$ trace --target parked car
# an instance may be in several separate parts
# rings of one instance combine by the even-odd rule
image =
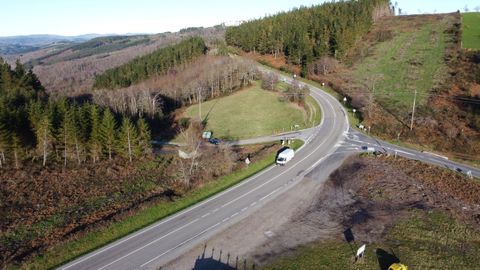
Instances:
[[[375,152],[375,148],[374,147],[362,146],[361,149],[362,150],[366,152]]]
[[[221,142],[221,140],[217,138],[211,138],[207,141],[210,141],[208,142],[215,145],[219,145]]]

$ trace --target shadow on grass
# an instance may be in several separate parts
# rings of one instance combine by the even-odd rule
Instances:
[[[399,258],[395,256],[395,255],[392,250],[392,254],[389,253],[382,249],[378,248],[376,251],[376,254],[380,269],[383,270],[388,270],[389,267],[394,263],[398,263],[400,262]]]
[[[219,101],[219,99],[217,99],[217,100],[209,110],[204,118],[201,122],[204,127],[208,124],[208,121],[210,114],[216,105]]]

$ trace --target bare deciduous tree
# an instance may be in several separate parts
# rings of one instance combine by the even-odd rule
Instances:
[[[326,75],[335,71],[338,65],[338,61],[334,58],[326,56],[322,56],[319,60],[316,61],[311,65],[310,72],[316,75]]]
[[[251,61],[240,59],[233,59],[229,57],[213,56],[205,56],[189,64],[188,68],[185,67],[177,72],[173,72],[164,76],[156,76],[146,81],[126,88],[115,90],[101,90],[95,91],[93,98],[95,103],[112,108],[115,112],[126,113],[133,115],[147,115],[151,117],[162,113],[162,96],[172,98],[176,103],[176,105],[186,105],[191,104],[208,99],[230,94],[246,85],[257,76],[257,71],[255,66]]]
[[[273,91],[275,87],[279,80],[279,79],[278,75],[272,72],[263,72],[261,75],[262,84],[261,85],[262,89]]]

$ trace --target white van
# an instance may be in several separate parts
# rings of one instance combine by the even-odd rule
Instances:
[[[292,159],[293,159],[294,155],[294,150],[290,148],[286,148],[277,154],[276,164],[280,165],[284,165]]]

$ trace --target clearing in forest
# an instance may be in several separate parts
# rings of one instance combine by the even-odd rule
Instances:
[[[208,101],[201,104],[201,116],[207,123],[206,130],[212,130],[215,137],[227,139],[240,139],[261,136],[290,131],[296,125],[300,126],[296,128],[306,128],[307,114],[302,108],[292,103],[283,100],[281,96],[277,93],[260,89],[259,82],[255,82],[252,87],[238,92],[232,95]],[[199,106],[196,104],[188,108],[183,116],[191,118],[198,118],[199,114]]]
[[[395,25],[391,30],[386,26],[385,31],[391,31],[392,38],[376,45],[365,59],[357,63],[354,67],[353,75],[356,82],[365,86],[374,94],[374,99],[391,112],[395,112],[398,116],[404,116],[410,113],[415,91],[417,91],[417,105],[425,105],[431,90],[440,84],[447,74],[447,68],[444,62],[446,39],[444,32],[448,24],[448,16],[441,19],[432,19],[428,17],[414,17],[395,21],[402,25]],[[419,21],[411,21],[415,19]]]

